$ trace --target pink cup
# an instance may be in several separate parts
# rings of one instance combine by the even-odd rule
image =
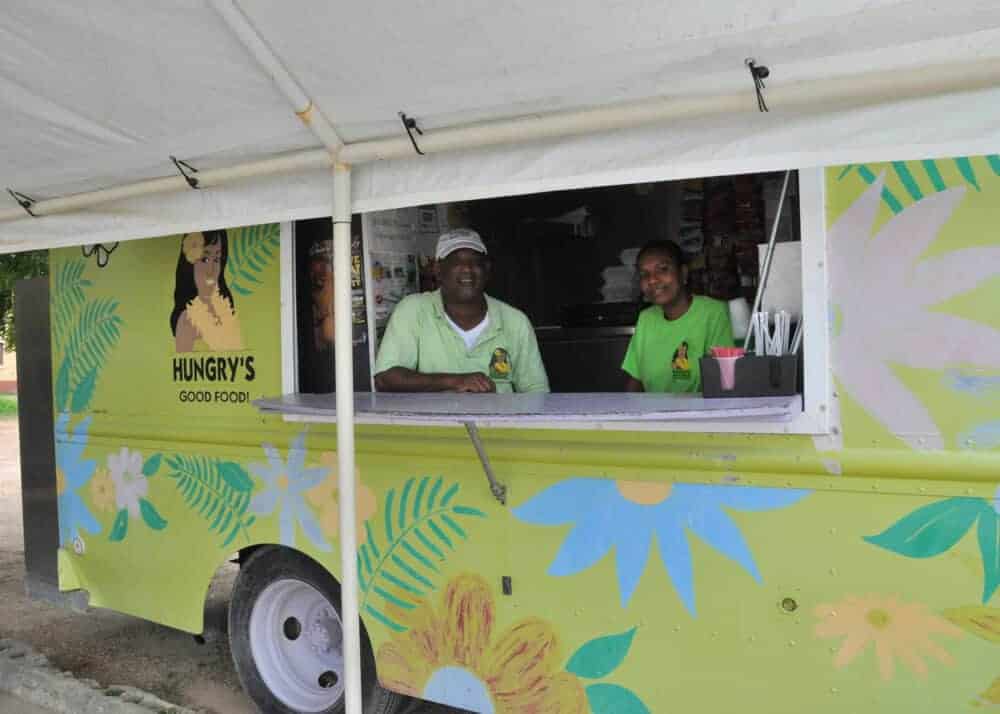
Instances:
[[[725,391],[733,390],[735,383],[735,367],[736,361],[741,357],[734,356],[732,357],[714,357],[719,366],[720,374],[720,388]]]

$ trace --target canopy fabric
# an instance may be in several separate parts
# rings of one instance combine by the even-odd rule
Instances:
[[[1000,7],[992,2],[958,0],[945,4],[891,0],[766,0],[752,4],[727,0],[687,3],[617,0],[386,2],[345,3],[240,1],[242,10],[346,142],[402,134],[397,111],[404,111],[428,129],[649,98],[746,93],[746,111],[563,139],[378,162],[357,166],[353,182],[355,211],[580,186],[817,165],[996,152],[1000,145],[1000,87],[901,99],[889,95],[874,103],[784,107],[772,101],[770,114],[759,114],[744,59],[751,56],[772,69],[766,91],[880,72],[916,73],[946,63],[1000,61]],[[40,200],[173,174],[170,154],[204,170],[321,146],[272,82],[209,4],[192,0],[174,2],[99,0],[69,4],[8,0],[0,17],[0,145],[3,186]],[[329,172],[310,171],[104,205],[81,212],[0,223],[0,251],[121,240],[194,229],[330,214]]]

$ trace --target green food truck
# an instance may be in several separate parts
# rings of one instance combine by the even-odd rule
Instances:
[[[49,247],[49,279],[20,287],[17,317],[28,591],[121,612],[199,634],[209,582],[228,561],[240,563],[228,614],[234,666],[250,698],[265,712],[392,712],[403,695],[476,712],[635,714],[643,712],[972,712],[1000,707],[1000,223],[1000,151],[996,60],[954,68],[899,69],[811,89],[777,83],[770,95],[760,65],[738,63],[741,91],[669,101],[634,98],[589,110],[488,111],[451,126],[423,127],[404,114],[393,138],[342,140],[304,92],[313,76],[299,43],[329,59],[302,17],[258,3],[189,9],[234,32],[225,48],[185,39],[197,57],[253,55],[327,148],[299,149],[255,162],[175,160],[176,175],[109,189],[63,181],[66,197],[43,199],[14,189],[21,217],[0,213],[3,250]],[[394,308],[405,296],[434,289],[434,242],[441,233],[466,226],[482,234],[493,266],[488,293],[521,309],[531,322],[552,390],[546,394],[399,394],[374,391],[375,355]],[[802,343],[754,386],[737,365],[735,395],[624,393],[621,365],[641,308],[634,270],[638,247],[664,237],[681,245],[693,291],[730,302],[734,334],[742,344],[752,309],[786,312]],[[415,20],[415,10],[339,10],[362,27]],[[901,108],[912,108],[912,127],[895,127]],[[336,86],[365,94],[362,75]],[[457,6],[423,13],[471,18]],[[596,3],[578,9],[595,22]]]

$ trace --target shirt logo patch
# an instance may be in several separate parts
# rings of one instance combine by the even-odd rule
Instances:
[[[687,342],[683,341],[675,351],[672,357],[671,366],[674,379],[689,380],[691,377],[690,365],[688,351],[689,347]]]
[[[495,380],[505,380],[510,379],[512,371],[512,367],[509,354],[507,350],[503,348],[496,348],[493,352],[489,366],[489,376]]]

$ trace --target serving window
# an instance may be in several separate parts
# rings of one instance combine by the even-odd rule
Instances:
[[[720,401],[684,394],[683,410],[662,406],[679,403],[676,395],[646,395],[641,404],[620,399],[626,377],[620,368],[643,303],[635,267],[637,251],[649,240],[671,240],[679,245],[684,255],[691,292],[720,300],[727,306],[737,346],[743,344],[770,232],[777,214],[784,172],[753,174],[591,188],[423,206],[363,214],[355,219],[355,267],[354,302],[356,391],[372,391],[371,370],[380,339],[397,303],[408,294],[435,289],[433,254],[438,235],[453,228],[473,228],[483,237],[493,266],[486,293],[522,310],[532,322],[553,394],[592,395],[587,399],[539,400],[532,409],[553,410],[551,415],[523,412],[524,401],[483,406],[489,395],[464,395],[432,402],[416,394],[383,399],[384,414],[371,401],[361,404],[358,421],[419,421],[422,398],[430,421],[448,421],[448,403],[467,414],[479,410],[478,421],[578,428],[588,422],[614,421],[644,429],[661,428],[718,431],[826,433],[829,428],[829,391],[822,171],[792,171],[778,226],[775,249],[762,310],[789,312],[792,332],[802,322],[805,338],[793,361],[797,363],[795,394],[778,401],[731,400],[731,414]],[[295,223],[297,392],[332,392],[332,342],[324,345],[323,261],[330,262],[328,220]]]

